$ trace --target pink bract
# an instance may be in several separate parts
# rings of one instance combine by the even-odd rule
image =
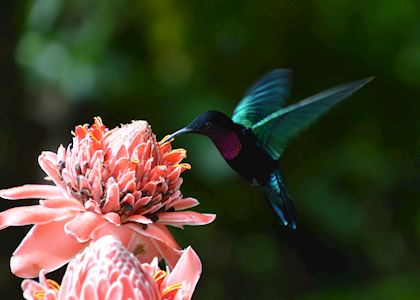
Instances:
[[[186,151],[182,149],[172,150],[170,143],[159,144],[146,121],[136,121],[108,131],[99,116],[92,125],[77,126],[74,132],[73,143],[66,148],[60,146],[57,153],[46,151],[39,156],[39,163],[53,185],[26,185],[0,191],[0,196],[7,199],[39,198],[39,205],[15,207],[0,213],[0,230],[9,226],[34,225],[13,254],[11,261],[12,272],[21,278],[37,277],[41,269],[50,272],[64,265],[92,241],[109,234],[116,236],[121,242],[143,262],[149,262],[155,257],[164,258],[171,267],[175,265],[181,254],[180,248],[165,225],[180,227],[187,225],[205,225],[216,219],[214,214],[203,214],[191,211],[178,211],[190,208],[199,204],[195,198],[184,198],[179,189],[182,183],[181,173],[191,166],[180,162],[186,157]]]
[[[63,278],[61,288],[56,282],[45,278],[45,274],[41,270],[39,282],[27,279],[22,282],[22,287],[25,299],[32,300],[44,299],[49,300],[94,300],[123,300],[127,299],[138,300],[142,299],[153,300],[187,300],[191,299],[193,292],[198,281],[202,270],[200,259],[190,246],[186,249],[173,270],[160,270],[157,258],[153,259],[152,264],[142,263],[116,239],[112,236],[105,236],[94,242],[73,260],[69,264]]]

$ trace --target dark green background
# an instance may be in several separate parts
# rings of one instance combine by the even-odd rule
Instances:
[[[217,213],[217,220],[212,225],[173,231],[184,246],[191,244],[202,258],[203,274],[195,294],[195,299],[420,299],[419,243],[420,239],[419,171],[420,127],[420,5],[418,0],[380,1],[345,0],[279,1],[81,1],[38,0],[34,1],[2,1],[0,8],[0,89],[1,97],[0,126],[0,187],[7,187],[33,182],[42,182],[43,175],[37,165],[37,157],[43,149],[56,150],[59,143],[70,143],[70,132],[76,124],[89,122],[98,114],[110,128],[134,119],[147,119],[159,138],[184,125],[200,112],[214,108],[229,114],[248,86],[257,78],[273,68],[285,67],[294,69],[294,81],[290,103],[343,82],[374,75],[376,79],[323,118],[290,145],[280,163],[298,213],[298,229],[294,232],[278,225],[255,187],[250,187],[228,168],[209,141],[199,136],[179,137],[174,146],[187,148],[193,169],[184,176],[183,194],[198,198],[202,204],[195,210]],[[2,231],[0,293],[5,300],[21,298],[20,281],[9,272],[9,257],[28,228],[10,228]],[[2,210],[18,203],[2,201]]]

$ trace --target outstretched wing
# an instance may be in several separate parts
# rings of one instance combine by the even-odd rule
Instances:
[[[261,143],[274,159],[278,159],[291,139],[295,137],[305,128],[335,105],[352,94],[374,78],[368,78],[341,85],[317,94],[299,102],[277,111],[269,115],[251,127],[254,132]]]
[[[250,127],[271,113],[280,109],[284,103],[285,100],[289,94],[289,90],[291,78],[291,70],[287,69],[276,69],[265,75],[252,86],[246,93],[244,97],[236,107],[233,113],[232,120],[236,123],[240,124],[248,128]]]

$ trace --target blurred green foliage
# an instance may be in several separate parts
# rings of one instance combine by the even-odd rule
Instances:
[[[419,273],[420,211],[419,198],[420,134],[420,2],[415,0],[385,1],[338,0],[280,1],[175,1],[171,0],[123,1],[39,0],[35,1],[3,1],[0,11],[0,90],[2,95],[0,117],[0,187],[43,181],[36,159],[42,149],[55,150],[60,143],[68,144],[73,125],[92,121],[92,116],[101,115],[110,128],[134,119],[147,119],[159,137],[181,127],[199,113],[211,109],[230,112],[248,86],[257,78],[273,68],[286,67],[296,70],[291,103],[339,83],[374,75],[376,79],[322,119],[289,147],[280,163],[298,212],[298,231],[292,232],[277,224],[257,189],[248,186],[229,169],[208,140],[195,136],[178,138],[173,145],[187,148],[193,169],[184,176],[183,194],[197,197],[202,203],[196,210],[216,212],[219,218],[210,226],[173,231],[184,246],[192,244],[202,258],[204,268],[195,299],[420,299]],[[1,252],[0,290],[7,299],[20,298],[19,281],[10,274],[7,260],[27,229],[14,228],[0,233],[5,242]],[[4,208],[14,205],[4,201]]]

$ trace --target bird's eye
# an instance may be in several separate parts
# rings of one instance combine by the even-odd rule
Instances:
[[[210,123],[212,122],[205,122],[205,125],[204,123],[205,128],[210,128],[212,124]]]

